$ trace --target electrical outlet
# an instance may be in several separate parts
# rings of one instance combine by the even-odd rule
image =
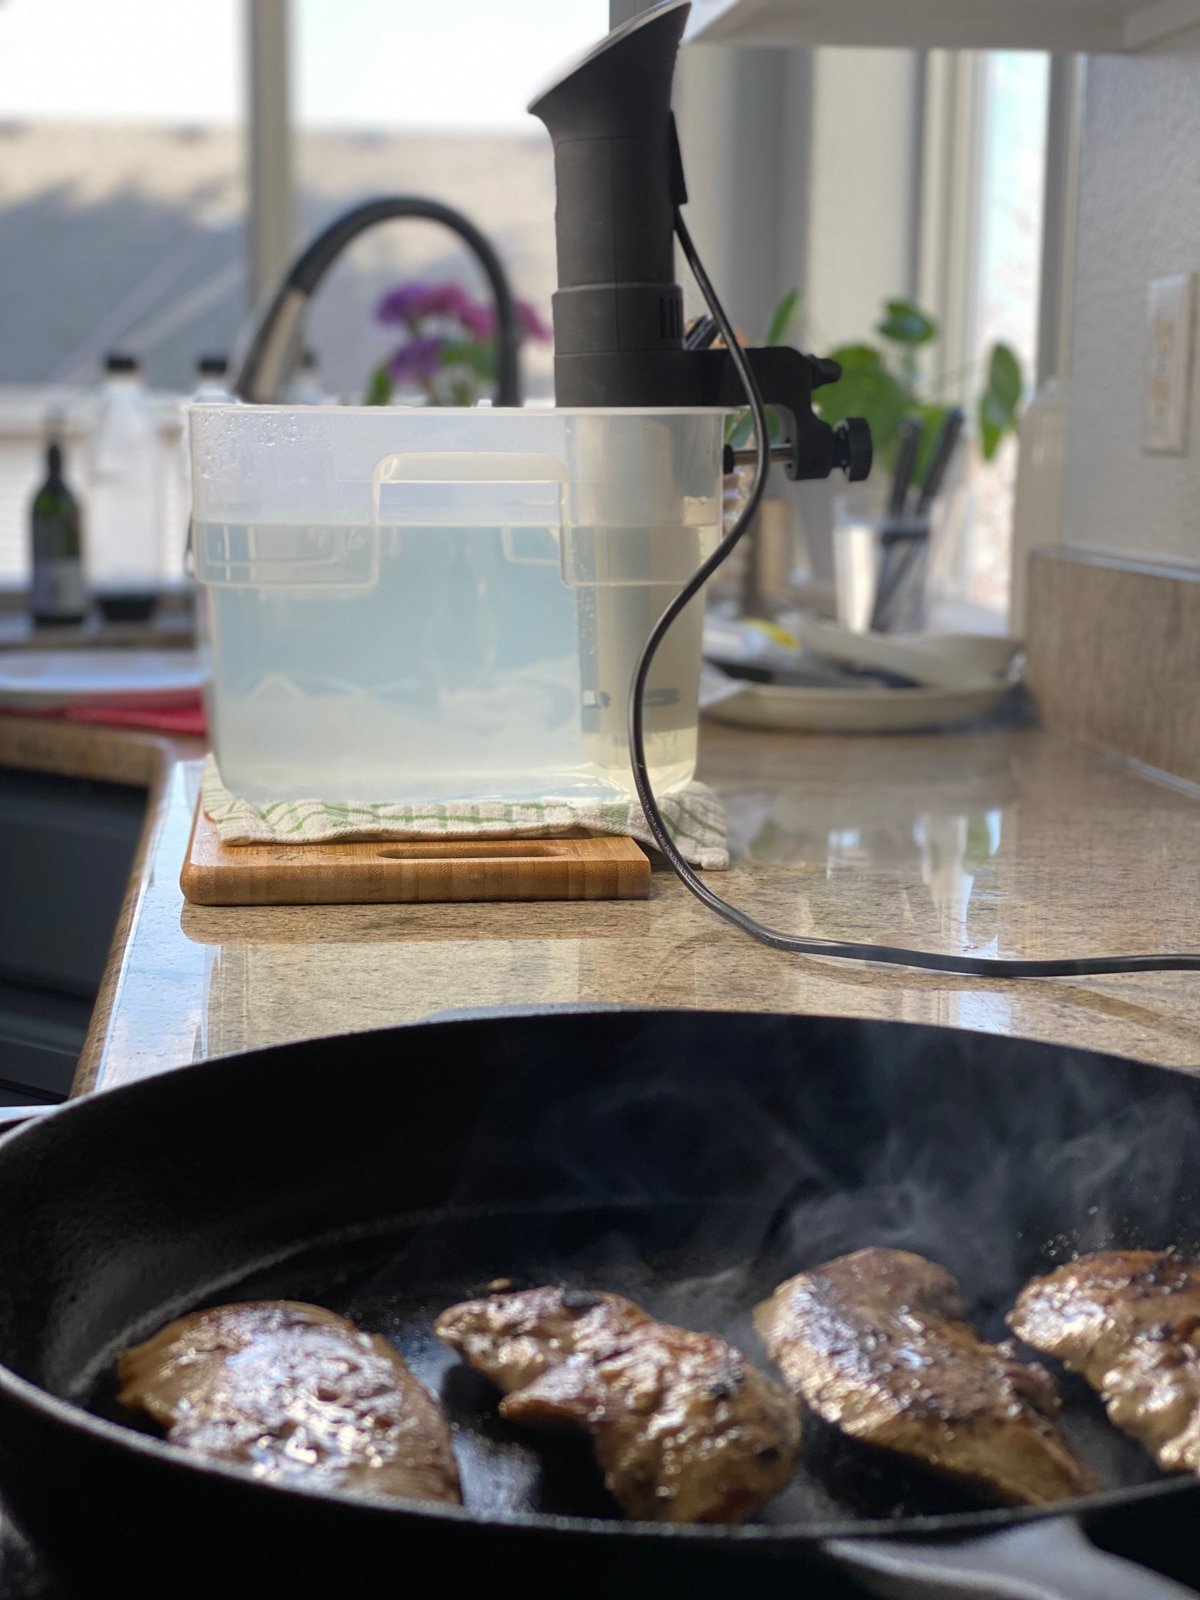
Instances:
[[[1193,274],[1187,273],[1155,278],[1149,283],[1147,331],[1147,378],[1143,424],[1143,449],[1152,452],[1179,453],[1186,452],[1192,339]]]

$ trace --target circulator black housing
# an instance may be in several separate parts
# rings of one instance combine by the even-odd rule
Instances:
[[[675,280],[674,213],[687,197],[670,100],[675,63],[691,0],[669,0],[616,29],[528,107],[550,131],[555,153],[558,289],[553,299],[556,401],[561,406],[740,406],[747,398],[727,351],[684,349],[681,289]],[[841,376],[835,362],[814,360],[784,346],[748,352],[765,399],[783,415],[792,449],[786,468],[792,478],[825,477],[838,465],[852,478],[866,477],[871,460],[866,424],[834,430],[811,414],[812,390]]]
[[[670,102],[676,56],[689,9],[688,0],[662,6],[621,26],[528,108],[550,131],[555,148],[558,291],[554,298],[556,373],[559,404],[641,403],[624,397],[644,385],[646,365],[638,359],[649,353],[682,350],[682,292],[675,280],[673,212],[682,199],[682,171],[676,158]],[[625,357],[624,361],[596,361],[597,357]],[[610,400],[601,391],[617,391]]]

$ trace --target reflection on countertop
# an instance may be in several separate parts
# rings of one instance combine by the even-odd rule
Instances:
[[[1200,1065],[1200,983],[1185,973],[1016,983],[788,956],[756,944],[703,909],[664,871],[656,872],[648,902],[313,907],[203,908],[183,905],[177,881],[197,796],[200,763],[163,744],[163,769],[136,878],[77,1087],[106,1086],[210,1056],[308,1036],[384,1026],[466,1007],[599,1003],[794,1011],[907,1019],[1043,1038],[1183,1066]],[[1032,727],[924,736],[809,738],[707,727],[700,773],[728,803],[736,865],[714,882],[722,893],[778,927],[811,934],[984,954],[1042,956],[1192,948],[1200,878],[1200,807],[1193,796],[1146,778],[1127,766]]]

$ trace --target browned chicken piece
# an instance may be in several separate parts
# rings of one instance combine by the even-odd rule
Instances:
[[[1057,1358],[1099,1392],[1114,1425],[1140,1442],[1166,1471],[1200,1471],[1200,1262],[1168,1252],[1134,1250],[1091,1253],[1031,1282],[1024,1288],[1007,1322],[1024,1342]]]
[[[645,1521],[730,1523],[749,1517],[790,1481],[799,1441],[799,1417],[793,1400],[722,1339],[657,1322],[638,1306],[616,1295],[543,1287],[521,1292],[503,1292],[448,1308],[436,1321],[436,1334],[506,1393],[499,1410],[506,1420],[538,1428],[565,1428],[589,1432],[608,1489],[626,1515]]]
[[[842,1257],[785,1281],[755,1312],[755,1325],[771,1356],[806,1407],[843,1435],[890,1453],[993,1502],[1037,1505],[1091,1492],[1101,1486],[1089,1468],[1075,1457],[1052,1420],[1060,1404],[1052,1378],[1042,1367],[1018,1362],[1007,1347],[987,1344],[965,1320],[959,1284],[948,1271],[921,1256],[903,1251],[873,1247]]]
[[[240,1463],[267,1480],[316,1482],[350,1494],[461,1502],[459,1481],[445,1415],[396,1352],[381,1338],[320,1307],[286,1300],[225,1305],[200,1311],[171,1322],[145,1343],[124,1351],[118,1358],[121,1404],[145,1412],[165,1429],[168,1440],[206,1457]]]

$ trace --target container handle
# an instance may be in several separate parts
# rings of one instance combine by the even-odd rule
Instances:
[[[420,453],[394,453],[382,459],[375,468],[372,483],[375,492],[385,483],[414,483],[443,484],[459,482],[488,483],[559,483],[564,489],[569,481],[568,468],[559,458],[548,454],[508,452],[451,451]]]
[[[505,560],[515,564],[560,567],[562,536],[567,517],[567,497],[570,477],[566,464],[554,455],[510,452],[438,452],[434,453],[395,453],[379,461],[372,476],[372,519],[377,545],[381,529],[383,491],[388,484],[435,490],[467,484],[488,487],[510,485],[553,486],[556,491],[549,506],[545,496],[533,507],[498,498],[493,525],[499,527]],[[446,504],[438,505],[432,495],[424,506],[414,507],[414,520],[434,525],[462,526],[462,512]],[[550,547],[546,554],[533,553],[515,535],[514,529],[536,527]]]

